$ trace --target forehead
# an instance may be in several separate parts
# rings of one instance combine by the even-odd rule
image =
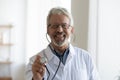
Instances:
[[[49,20],[49,23],[69,23],[70,21],[68,17],[62,14],[55,14],[51,15],[51,16]]]

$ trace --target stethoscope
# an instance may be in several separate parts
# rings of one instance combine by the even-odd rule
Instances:
[[[59,60],[59,64],[51,80],[53,80],[55,77],[59,69],[61,63],[61,60]],[[57,54],[57,52],[53,50],[52,47],[49,45],[49,47],[54,54]],[[49,75],[48,77],[47,80],[49,79]],[[47,72],[50,73],[50,72]],[[49,71],[49,70],[48,70]],[[49,74],[50,75],[50,74]]]
[[[57,68],[51,80],[53,80],[55,77],[59,69],[61,62],[61,58],[60,58],[58,67]],[[50,50],[55,54],[57,54],[57,52],[55,50],[54,51],[50,45],[49,46]],[[48,75],[47,80],[49,80],[50,74],[49,70],[48,70],[47,66],[45,66],[48,73]],[[49,39],[47,37],[47,32],[46,34],[46,38],[49,43],[50,43]]]
[[[61,63],[61,59],[59,62],[59,64],[51,80],[55,80],[54,79],[59,69]],[[46,55],[43,56],[45,57],[42,57],[40,61],[42,62],[40,63],[45,63],[47,62],[48,59],[47,59]],[[48,73],[48,75],[47,80],[49,80],[50,74],[50,73],[46,65],[46,64],[45,65],[46,69]],[[55,54],[57,53],[57,52],[53,50],[51,46],[49,45],[50,50]],[[45,54],[45,52],[43,53]],[[44,80],[44,79],[43,78],[43,80]]]

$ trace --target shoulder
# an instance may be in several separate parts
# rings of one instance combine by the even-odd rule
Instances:
[[[86,61],[92,60],[92,56],[91,53],[90,54],[87,50],[77,47],[73,47],[75,52],[75,55],[79,56],[80,58],[85,60]]]
[[[87,50],[77,47],[73,47],[75,51],[77,54],[87,56],[91,56],[91,55]]]
[[[90,53],[86,50],[76,47],[74,47],[75,51],[77,56],[79,56],[79,58],[82,62],[83,60],[89,69],[90,66],[87,65],[95,66],[95,62],[91,54],[92,53]]]

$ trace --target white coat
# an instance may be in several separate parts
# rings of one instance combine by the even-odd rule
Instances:
[[[74,47],[70,44],[69,50],[69,54],[67,58],[65,66],[62,62],[60,65],[57,73],[54,79],[55,80],[100,80],[98,74],[97,70],[96,69],[95,65],[89,53],[86,51],[82,49],[75,47]],[[49,80],[51,80],[55,73],[57,68],[58,68],[59,62],[60,61],[58,57],[52,53],[52,52],[49,46],[47,48],[43,50],[39,53],[37,55],[39,55],[43,57],[43,56],[47,58],[48,59],[48,63],[46,65],[50,73],[50,75]],[[30,61],[26,68],[26,80],[32,80],[32,75],[33,77],[32,70],[32,65],[35,59],[36,55],[35,56],[31,57],[30,60]],[[47,78],[49,74],[48,73],[46,69],[46,72],[44,76],[44,80],[47,80]]]

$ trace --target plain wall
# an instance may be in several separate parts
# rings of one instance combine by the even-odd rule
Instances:
[[[120,0],[99,0],[98,5],[99,5],[98,12],[99,13],[98,16],[98,68],[100,72],[101,80],[120,80],[120,78],[117,77],[120,77]]]
[[[88,19],[89,5],[89,0],[72,0],[71,5],[71,11],[73,16],[74,22],[75,34],[74,32],[75,37],[75,41],[72,43],[75,45],[86,50],[87,50],[88,43],[87,38],[88,40]]]

